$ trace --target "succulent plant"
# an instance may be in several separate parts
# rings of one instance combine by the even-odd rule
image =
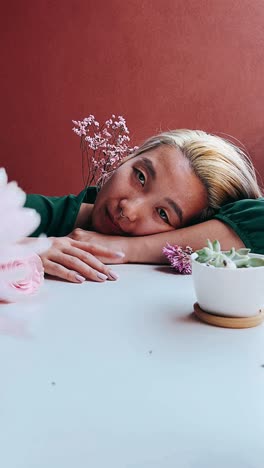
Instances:
[[[237,250],[233,247],[228,251],[221,251],[221,247],[220,243],[217,239],[212,243],[208,238],[207,243],[208,246],[196,251],[197,256],[195,260],[200,263],[205,263],[209,266],[232,269],[239,268],[244,268],[253,267],[264,266],[264,258],[260,257],[252,257],[249,255],[250,249],[245,248],[241,248]]]

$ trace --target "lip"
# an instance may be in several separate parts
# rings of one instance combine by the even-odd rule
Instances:
[[[126,234],[120,226],[114,219],[112,215],[106,207],[106,218],[108,222],[108,224],[111,230],[111,234],[120,235],[122,235]]]

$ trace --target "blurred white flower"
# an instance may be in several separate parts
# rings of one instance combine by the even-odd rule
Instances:
[[[44,273],[42,264],[40,259],[36,254],[42,253],[50,247],[51,243],[49,239],[44,236],[34,239],[27,239],[26,236],[28,236],[37,228],[40,223],[40,216],[35,210],[23,207],[27,196],[18,186],[16,182],[8,182],[7,174],[4,168],[0,168],[0,217],[1,221],[0,226],[0,301],[12,301],[17,299],[20,295],[33,293],[37,290],[43,280]]]

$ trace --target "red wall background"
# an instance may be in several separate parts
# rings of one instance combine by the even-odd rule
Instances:
[[[10,179],[16,179],[25,190],[47,194],[76,193],[82,188],[81,163],[78,137],[72,133],[72,119],[80,119],[92,113],[101,121],[107,119],[112,113],[124,115],[130,129],[133,144],[138,144],[145,138],[161,130],[186,127],[231,134],[243,143],[250,153],[260,174],[264,175],[264,52],[264,4],[263,0],[82,0],[11,0],[1,5],[1,113],[0,117],[1,153],[0,165],[6,167]]]

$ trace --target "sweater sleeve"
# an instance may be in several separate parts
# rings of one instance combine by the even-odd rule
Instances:
[[[28,194],[26,200],[25,207],[33,208],[41,215],[41,222],[39,226],[31,236],[35,237],[44,232],[48,236],[57,236],[55,237],[65,236],[73,230],[76,219],[80,209],[81,204],[85,201],[86,195],[86,190],[83,190],[79,195],[57,196],[50,197],[36,194]]]
[[[250,248],[252,252],[262,254],[264,254],[264,198],[260,198],[256,199],[245,199],[227,204],[220,208],[219,212],[214,215],[213,219],[218,219],[231,227],[241,239],[247,248]]]

